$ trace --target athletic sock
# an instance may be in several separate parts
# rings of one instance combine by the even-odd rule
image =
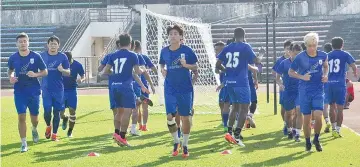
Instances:
[[[119,129],[115,129],[115,133],[119,135],[120,135],[120,130]],[[70,132],[70,129],[69,130]]]
[[[177,132],[178,138],[182,137],[181,136],[181,128],[179,126]]]
[[[131,128],[131,132],[136,132],[136,125],[138,124],[132,124]]]
[[[27,145],[26,138],[21,138],[22,146],[26,146],[27,148]]]
[[[336,131],[339,132],[340,132],[341,126],[336,126]]]
[[[319,141],[319,134],[315,134],[314,139],[314,141]]]
[[[183,137],[183,146],[188,146],[189,136],[189,134],[184,134]]]
[[[180,143],[180,141],[178,135],[178,131],[171,133],[172,137],[173,135],[174,143]]]
[[[334,123],[330,123],[332,124],[332,128],[333,130],[336,129],[337,123],[335,121]]]
[[[330,118],[325,118],[326,125],[327,124],[328,124],[330,120],[328,119]]]
[[[228,120],[229,116],[229,113],[222,113],[222,119],[224,128],[225,127],[227,127]]]
[[[126,135],[126,132],[120,132],[119,134],[122,139],[125,139]]]
[[[310,137],[306,138],[306,144],[311,144],[310,139]]]

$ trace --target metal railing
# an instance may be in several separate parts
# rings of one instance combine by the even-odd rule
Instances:
[[[91,22],[121,22],[125,20],[131,12],[127,8],[123,7],[125,8],[104,8],[96,9],[98,8],[89,9],[86,11],[83,17],[65,44],[61,50],[62,52],[66,51],[70,51],[74,48],[76,44],[83,34]]]

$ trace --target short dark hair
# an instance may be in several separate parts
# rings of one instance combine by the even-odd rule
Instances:
[[[70,62],[71,58],[72,60],[72,53],[70,52],[65,52],[65,54]]]
[[[175,30],[178,31],[179,35],[182,36],[183,36],[183,32],[184,32],[182,28],[183,27],[181,27],[178,25],[174,25],[172,26],[168,26],[167,29],[167,34],[168,36],[171,30]]]
[[[134,44],[135,42],[135,50],[141,49],[141,44],[139,40],[135,40]]]
[[[237,27],[239,28],[235,28],[234,33],[234,38],[239,39],[239,38],[243,38],[244,40],[245,36],[245,30],[241,27]]]
[[[60,43],[60,39],[56,36],[54,35],[50,37],[49,38],[47,42],[49,44],[51,42],[56,41],[59,45]]]
[[[24,32],[19,33],[16,37],[16,41],[17,40],[20,38],[29,38],[28,35]]]
[[[127,33],[119,35],[119,45],[120,47],[129,46],[131,44],[132,40],[132,37],[128,34]]]
[[[116,46],[119,47],[120,41],[118,38],[116,41]]]
[[[331,45],[332,43],[332,48],[335,49],[341,49],[344,43],[344,40],[340,37],[334,37],[333,39],[332,37]]]
[[[235,39],[233,38],[229,39],[228,39],[226,43],[226,45],[228,45],[235,41]]]
[[[293,51],[302,51],[303,50],[300,44],[296,43],[292,43],[290,46],[290,50]]]
[[[305,43],[303,41],[301,44],[302,49],[305,50],[307,49]]]
[[[292,44],[293,40],[285,40],[284,43],[284,48],[288,47]]]
[[[219,42],[215,43],[214,47],[219,46],[225,46],[225,43],[221,41],[217,41]]]
[[[327,54],[328,53],[332,51],[332,44],[331,43],[328,43],[324,44],[324,50]]]

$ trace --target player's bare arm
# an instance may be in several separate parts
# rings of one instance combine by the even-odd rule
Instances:
[[[58,70],[62,73],[62,75],[66,76],[70,76],[70,68],[66,69],[65,70],[61,64],[58,66]]]
[[[134,69],[132,75],[135,81],[140,85],[142,92],[146,93],[150,93],[148,89],[145,87],[140,78],[138,75],[138,73],[137,75]]]
[[[324,83],[328,81],[328,75],[329,69],[328,65],[329,67],[328,63],[328,59],[327,58],[323,64],[323,71],[322,82]]]
[[[279,86],[281,91],[285,90],[284,89],[283,80],[282,82],[281,75],[277,74],[276,75],[276,81],[278,85]]]
[[[290,76],[294,78],[300,79],[305,81],[309,81],[311,76],[310,73],[306,73],[305,75],[298,74],[297,72],[292,69],[289,69],[288,73],[289,75]]]
[[[138,75],[140,75],[144,72],[143,69],[139,68],[141,67],[137,65],[135,65],[133,69],[134,69],[134,72]]]
[[[220,70],[221,71],[225,72],[226,69],[225,68],[222,64],[222,61],[218,59],[216,63],[216,68]]]
[[[193,71],[192,80],[192,84],[193,86],[195,82],[196,82],[199,75],[198,70],[193,70],[192,73]]]
[[[12,70],[8,69],[8,73],[7,71],[9,79],[11,84],[13,84],[17,82],[19,80],[17,79],[19,78],[15,77],[14,70]]]
[[[144,70],[143,74],[145,78],[148,82],[152,90],[153,94],[155,94],[155,88],[152,81],[150,76],[147,70],[145,68],[145,72]]]
[[[354,77],[357,78],[358,77],[356,64],[354,63],[353,63],[349,65],[352,69]]]
[[[41,72],[36,72],[36,73],[32,71],[28,71],[28,73],[26,75],[30,77],[35,77],[33,78],[42,77],[48,75],[48,73],[47,69],[43,70],[39,71]]]
[[[99,64],[98,71],[99,73],[102,72],[105,66],[106,65],[101,64],[100,66]]]
[[[166,71],[165,66],[164,64],[160,64],[161,72],[164,78],[165,76],[166,78],[167,73],[167,69]]]
[[[104,70],[103,74],[107,74],[105,75],[111,74],[111,70],[112,66],[108,64],[107,64],[104,69]]]
[[[197,64],[187,64],[185,58],[181,58],[183,59],[180,59],[180,61],[183,67],[187,68],[188,69],[193,71],[198,69],[198,68]]]

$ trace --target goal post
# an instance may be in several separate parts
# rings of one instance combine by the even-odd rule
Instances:
[[[143,8],[141,12],[141,32],[142,52],[150,57],[153,63],[158,65],[158,73],[158,75],[151,73],[151,77],[156,86],[156,92],[158,96],[160,105],[164,104],[164,91],[163,87],[164,83],[164,79],[160,71],[160,66],[158,64],[161,50],[164,47],[169,45],[168,36],[167,38],[166,30],[168,26],[177,24],[183,28],[184,32],[183,36],[184,38],[184,44],[193,49],[198,58],[199,76],[194,86],[194,107],[197,112],[206,112],[204,113],[215,112],[218,110],[218,93],[216,92],[216,88],[220,83],[218,76],[215,72],[216,55],[215,55],[211,33],[211,28],[210,24],[201,23],[199,19],[182,18],[173,16],[158,14]]]

